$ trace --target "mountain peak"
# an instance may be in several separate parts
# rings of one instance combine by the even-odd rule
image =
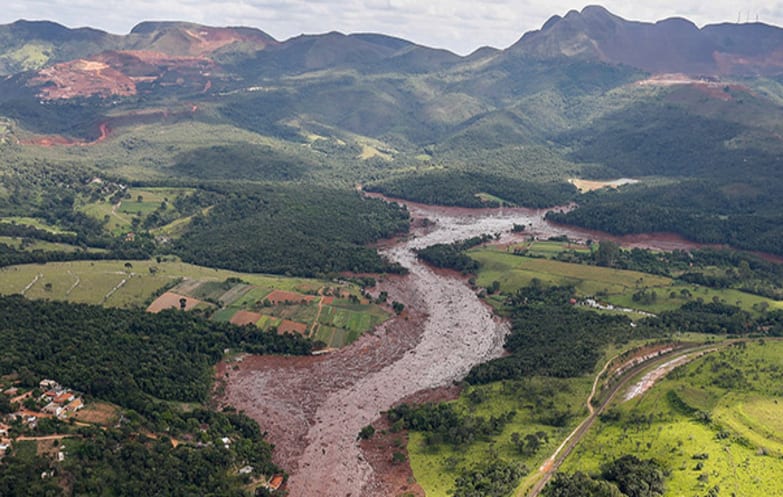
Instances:
[[[779,48],[783,43],[783,28],[728,24],[699,28],[691,21],[677,16],[652,23],[626,20],[597,5],[590,5],[580,11],[572,10],[562,17],[553,15],[540,30],[527,33],[509,49],[511,53],[542,58],[563,57],[575,57],[631,66],[653,73],[681,73],[697,75],[780,73],[783,68],[783,56]],[[759,61],[738,56],[761,52]]]

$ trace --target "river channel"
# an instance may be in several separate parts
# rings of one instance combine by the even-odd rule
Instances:
[[[282,357],[250,356],[238,365],[222,365],[219,372],[225,381],[225,390],[220,400],[241,410],[257,420],[275,447],[275,460],[289,472],[288,491],[292,497],[382,496],[383,492],[369,463],[364,460],[357,441],[358,431],[400,400],[422,390],[443,386],[462,379],[473,366],[502,354],[504,337],[508,332],[507,324],[497,319],[462,279],[432,270],[416,259],[414,250],[437,243],[448,243],[487,233],[502,233],[500,244],[520,237],[509,232],[514,224],[526,225],[524,236],[567,235],[575,239],[597,238],[590,233],[550,224],[544,220],[545,211],[524,209],[452,209],[406,203],[414,219],[427,219],[426,227],[414,231],[411,237],[386,246],[380,252],[410,270],[407,276],[386,278],[378,287],[389,292],[389,298],[406,304],[406,316],[393,319],[349,346],[334,353],[316,357]],[[688,248],[687,243],[664,238],[658,248]],[[655,239],[647,239],[643,245],[656,248]]]

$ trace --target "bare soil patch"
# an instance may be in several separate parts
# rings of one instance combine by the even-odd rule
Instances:
[[[244,310],[241,310],[234,314],[230,320],[231,323],[237,325],[241,326],[249,324],[254,324],[258,322],[261,318],[261,314],[256,313]]]
[[[166,292],[157,299],[147,308],[147,312],[157,313],[165,309],[181,309],[181,299],[185,299],[185,305],[184,310],[189,311],[203,302],[197,299],[172,292]]]
[[[292,321],[288,320],[283,320],[277,328],[278,334],[293,333],[297,334],[306,335],[308,328],[306,324]]]
[[[107,426],[116,422],[119,411],[117,407],[111,404],[104,402],[91,402],[82,409],[77,412],[74,416],[77,421]]]
[[[292,303],[299,303],[303,301],[311,302],[318,299],[318,296],[309,295],[305,295],[295,292],[279,290],[275,290],[265,297],[265,300],[269,300],[273,305],[283,304],[287,302]]]

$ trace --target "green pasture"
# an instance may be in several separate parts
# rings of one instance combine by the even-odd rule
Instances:
[[[689,300],[681,293],[684,289],[691,293],[691,299],[701,298],[706,302],[716,300],[754,312],[753,306],[765,301],[771,309],[783,309],[783,303],[733,289],[715,289],[689,284],[678,283],[670,278],[633,271],[557,261],[549,259],[518,256],[493,247],[483,247],[469,251],[469,255],[481,264],[477,277],[477,285],[485,287],[498,280],[502,292],[509,293],[528,285],[535,279],[550,285],[573,285],[580,296],[591,296],[618,306],[642,310],[655,313],[679,308]],[[635,302],[632,295],[645,287],[650,292],[655,291],[657,297],[654,303]]]
[[[454,403],[461,412],[487,417],[500,415],[512,410],[517,414],[500,435],[466,445],[455,447],[447,444],[427,445],[424,433],[411,432],[408,447],[411,466],[416,480],[425,491],[428,497],[447,497],[454,486],[454,480],[461,473],[461,469],[473,466],[494,454],[501,458],[523,465],[528,475],[535,476],[539,468],[560,444],[565,437],[578,425],[587,414],[585,401],[592,386],[592,378],[561,379],[534,377],[515,382],[499,382],[487,385],[469,387]],[[547,433],[548,439],[533,455],[523,456],[516,449],[511,441],[511,434],[516,432],[523,436],[541,431]],[[554,426],[547,420],[557,414],[564,414],[565,422],[562,426]],[[520,489],[528,483],[524,477]]]
[[[640,458],[654,458],[663,463],[670,472],[665,495],[674,497],[706,494],[712,487],[719,486],[721,495],[783,495],[783,481],[778,476],[783,473],[783,439],[780,434],[783,429],[783,390],[780,386],[783,375],[783,342],[768,340],[728,348],[709,354],[675,370],[640,398],[624,402],[621,397],[614,401],[611,412],[619,414],[619,419],[598,421],[560,469],[565,472],[581,471],[598,472],[601,465],[625,454],[633,454]]]
[[[565,251],[573,251],[579,253],[591,253],[591,248],[585,245],[570,242],[554,241],[542,241],[536,240],[517,245],[510,247],[512,251],[516,248],[525,249],[527,250],[526,254],[537,256],[551,257]]]
[[[267,315],[262,315],[261,319],[255,324],[258,328],[266,330],[275,327],[279,326],[281,319],[277,318]]]
[[[85,249],[79,246],[63,243],[59,243],[30,239],[30,240],[19,237],[0,236],[0,244],[5,244],[18,250],[33,251],[40,251],[65,252],[70,253]],[[96,253],[107,252],[103,249],[87,248],[86,252]]]
[[[309,328],[318,316],[318,301],[300,304],[264,306],[264,299],[274,290],[294,291],[304,294],[314,294],[321,289],[339,287],[342,293],[358,294],[358,290],[353,284],[336,284],[330,281],[259,274],[250,274],[206,268],[175,261],[79,261],[21,265],[0,268],[0,294],[24,293],[25,297],[105,305],[115,307],[146,307],[160,288],[184,280],[174,290],[191,297],[223,302],[226,307],[215,311],[211,319],[228,322],[238,310],[250,310],[264,315],[258,326],[265,329],[277,325],[284,319],[307,324]],[[353,342],[362,334],[389,318],[389,312],[374,304],[354,304],[346,299],[336,299],[333,305],[324,305],[318,320],[321,326],[317,337],[332,347],[339,347]],[[242,282],[226,283],[227,278],[235,278]]]
[[[41,230],[50,232],[56,234],[65,234],[72,233],[74,232],[67,231],[48,223],[44,220],[39,218],[29,217],[8,216],[0,218],[0,223],[7,223],[28,226]]]
[[[109,260],[105,261],[78,261],[20,265],[0,268],[0,294],[10,294],[19,293],[37,277],[36,281],[25,293],[26,297],[99,304],[111,289],[125,279],[126,283],[108,298],[106,305],[120,307],[143,306],[159,288],[183,278],[220,284],[228,278],[238,278],[252,285],[270,289],[276,288],[290,290],[322,287],[330,282],[259,274],[248,274],[202,267],[175,261],[163,261],[159,263],[154,260],[136,261]],[[51,287],[46,287],[46,283],[51,283]]]

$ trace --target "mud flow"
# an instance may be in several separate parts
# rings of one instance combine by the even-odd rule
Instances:
[[[567,235],[576,239],[590,239],[592,234],[549,224],[543,219],[544,211],[521,209],[489,209],[475,210],[440,208],[407,203],[414,219],[426,218],[430,222],[420,223],[411,238],[393,243],[382,249],[382,253],[410,270],[405,277],[389,277],[379,284],[379,290],[387,290],[390,299],[406,304],[405,316],[392,319],[348,347],[331,354],[314,357],[249,356],[237,364],[221,365],[219,372],[225,381],[225,392],[220,400],[244,411],[258,422],[274,445],[276,461],[290,474],[288,489],[292,497],[384,496],[382,485],[374,476],[372,466],[364,459],[356,437],[360,430],[393,405],[419,391],[440,387],[462,379],[474,365],[501,355],[508,326],[494,317],[490,311],[461,278],[431,270],[416,259],[413,250],[437,243],[448,243],[487,233],[503,233],[499,243],[515,241],[509,232],[513,224],[525,224],[525,236]]]

